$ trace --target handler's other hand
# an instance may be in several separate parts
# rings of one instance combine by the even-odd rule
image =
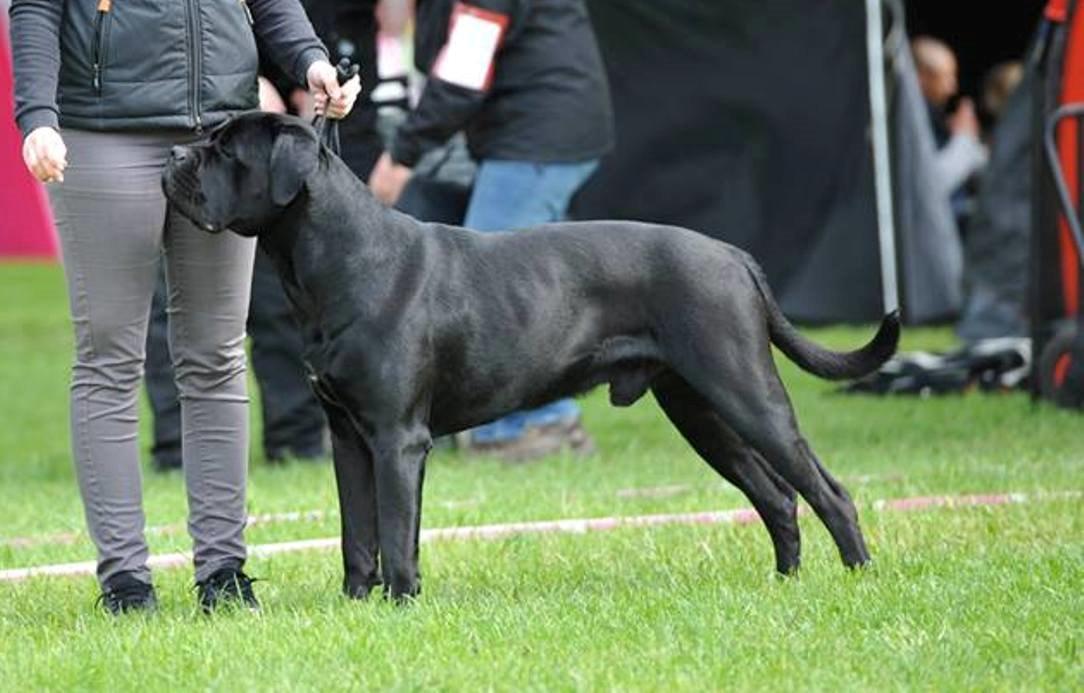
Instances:
[[[45,182],[63,182],[63,173],[67,165],[67,149],[58,131],[51,127],[39,127],[31,132],[24,140],[22,153],[25,165],[38,181]]]
[[[368,183],[371,190],[378,199],[385,204],[391,206],[397,202],[413,173],[413,169],[393,161],[388,153],[384,153],[379,159],[370,175]]]
[[[289,94],[288,99],[293,112],[302,119],[311,122],[316,114],[313,96],[306,89],[296,88]]]
[[[259,107],[261,111],[282,114],[287,112],[286,104],[276,88],[269,80],[261,75],[258,79]]]
[[[340,119],[349,114],[361,90],[360,79],[357,75],[342,85],[338,84],[337,69],[325,60],[317,60],[308,68],[307,75],[308,87],[314,98],[316,113],[334,119]]]

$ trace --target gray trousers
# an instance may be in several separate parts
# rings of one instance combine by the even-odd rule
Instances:
[[[61,243],[76,345],[71,385],[71,436],[76,469],[90,535],[98,549],[98,577],[103,583],[123,570],[149,582],[142,502],[137,412],[149,311],[163,257],[167,276],[171,350],[181,403],[184,466],[197,582],[223,567],[244,563],[245,492],[249,435],[244,342],[255,243],[231,233],[207,234],[167,209],[159,178],[170,147],[192,137],[183,133],[107,133],[64,130],[69,163],[64,182],[48,186]]]
[[[263,445],[265,460],[278,462],[287,457],[307,459],[322,458],[326,453],[324,440],[326,423],[322,406],[313,393],[303,359],[303,340],[277,273],[270,258],[263,252],[257,249],[254,268],[247,331],[251,339],[251,366],[261,393]],[[167,295],[164,279],[159,281],[152,305],[146,345],[145,384],[154,419],[154,441],[151,451],[158,469],[181,468],[182,431],[180,406],[168,344]]]

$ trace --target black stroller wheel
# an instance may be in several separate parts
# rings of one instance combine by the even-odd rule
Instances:
[[[1084,332],[1078,324],[1070,324],[1059,329],[1055,335],[1044,347],[1040,358],[1039,369],[1042,396],[1062,408],[1084,409]]]

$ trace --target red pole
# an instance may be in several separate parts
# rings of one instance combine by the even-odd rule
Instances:
[[[1071,20],[1062,70],[1060,105],[1084,102],[1084,8],[1074,6],[1072,14],[1068,14],[1068,2],[1060,2],[1063,6],[1061,16]],[[1063,297],[1067,317],[1077,317],[1081,308],[1081,257],[1065,218],[1059,218],[1059,240]],[[1076,119],[1066,119],[1058,126],[1057,137],[1061,166],[1071,195],[1079,207],[1080,175],[1080,164],[1079,127]]]

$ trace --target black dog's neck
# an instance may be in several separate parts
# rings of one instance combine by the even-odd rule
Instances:
[[[319,172],[311,177],[304,190],[275,222],[259,234],[259,244],[275,264],[294,309],[303,324],[313,329],[330,313],[329,304],[345,301],[364,303],[368,297],[349,295],[350,286],[334,286],[335,278],[366,274],[371,286],[391,286],[395,282],[392,276],[381,282],[379,275],[399,268],[399,263],[389,261],[392,255],[401,257],[418,239],[416,221],[381,204],[340,159],[322,152]]]

